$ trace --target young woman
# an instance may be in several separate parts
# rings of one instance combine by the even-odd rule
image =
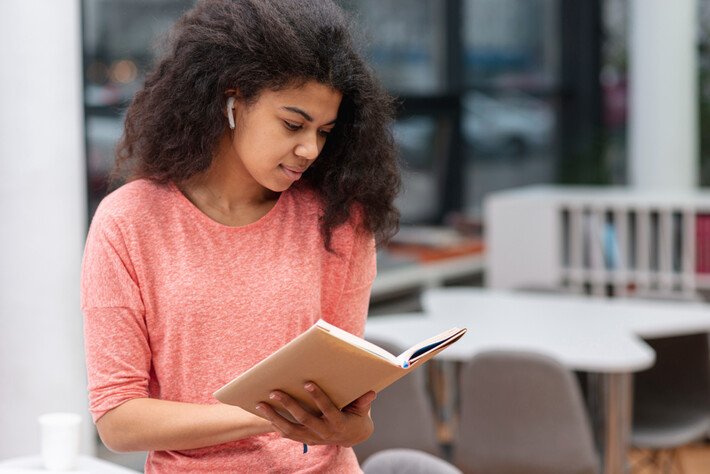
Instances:
[[[355,334],[362,334],[375,270],[375,242],[386,240],[397,227],[398,214],[392,203],[400,183],[390,130],[392,103],[354,48],[343,12],[328,0],[204,0],[185,14],[173,28],[169,48],[129,107],[117,162],[119,172],[128,173],[129,181],[104,199],[94,217],[85,247],[82,293],[91,412],[104,443],[115,451],[150,451],[145,472],[360,472],[351,446],[365,440],[374,429],[368,412],[375,393],[368,393],[340,411],[314,383],[303,386],[323,410],[321,418],[309,415],[289,396],[276,390],[259,406],[264,418],[216,401],[211,393],[306,330],[320,317]],[[284,406],[301,424],[290,423],[271,407]]]

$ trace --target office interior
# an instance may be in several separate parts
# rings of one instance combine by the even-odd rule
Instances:
[[[378,275],[373,288],[369,319],[428,311],[421,295],[449,287],[578,298],[606,302],[624,299],[660,307],[706,307],[710,293],[710,226],[710,132],[710,0],[339,0],[353,14],[361,34],[362,49],[384,85],[399,101],[393,132],[402,158],[403,192],[396,202],[402,214],[401,229],[388,247],[378,250]],[[71,411],[86,414],[82,451],[140,471],[145,454],[115,454],[103,448],[88,418],[78,288],[83,244],[94,210],[105,194],[125,111],[160,48],[160,39],[177,17],[195,2],[191,0],[9,0],[0,4],[0,144],[1,274],[0,297],[0,473],[2,460],[39,453],[38,415],[51,411]],[[685,444],[697,448],[695,461],[680,457],[674,446],[634,452],[632,419],[617,466],[608,463],[611,454],[596,439],[597,472],[665,472],[663,464],[692,473],[710,472],[710,392],[701,433]],[[420,376],[435,422],[436,456],[456,464],[456,418],[440,406],[441,380],[459,368],[433,363]],[[588,407],[593,380],[570,369]],[[701,334],[706,346],[709,329],[699,323],[686,336]],[[444,394],[455,407],[463,394]],[[647,467],[636,461],[659,454]],[[673,370],[685,371],[685,358]]]

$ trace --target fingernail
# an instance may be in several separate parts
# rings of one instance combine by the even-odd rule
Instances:
[[[256,405],[255,409],[259,411],[263,410],[262,409],[262,406],[260,405]]]
[[[269,396],[270,399],[275,400],[279,400],[282,398],[276,393],[271,393]]]
[[[309,383],[305,385],[305,389],[310,392],[312,392],[314,391],[314,387],[313,384]]]

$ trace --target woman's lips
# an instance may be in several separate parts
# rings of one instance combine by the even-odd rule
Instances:
[[[284,173],[289,179],[296,180],[300,179],[303,174],[307,168],[302,168],[290,167],[283,165],[279,165]]]

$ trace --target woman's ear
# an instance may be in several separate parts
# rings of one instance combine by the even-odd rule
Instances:
[[[230,129],[235,130],[235,109],[234,111],[235,96],[230,96],[227,100],[227,104],[226,111]]]
[[[235,114],[236,116],[235,105],[236,101],[239,100],[240,95],[238,89],[229,89],[224,92],[224,96],[226,100],[225,114],[228,120],[229,125],[232,130],[235,128]]]

